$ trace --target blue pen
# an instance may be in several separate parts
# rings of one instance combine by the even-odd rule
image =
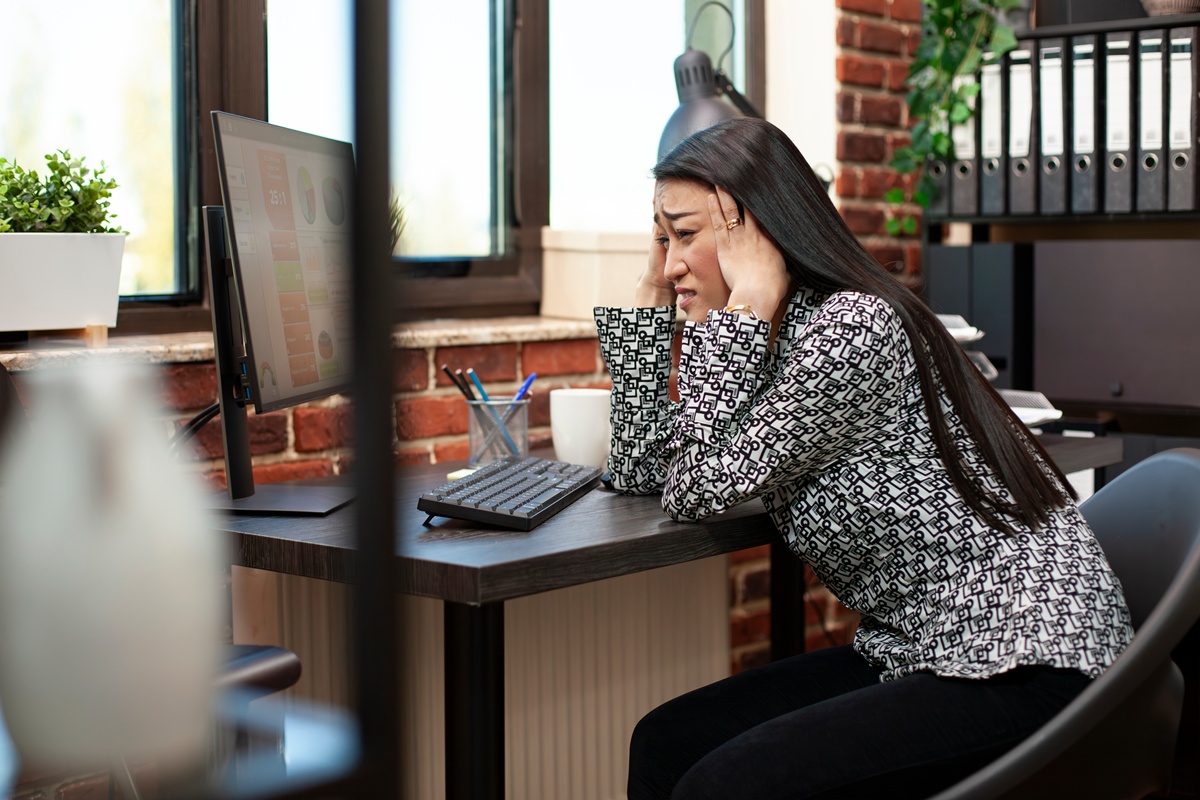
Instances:
[[[488,406],[488,409],[505,439],[511,451],[515,455],[519,455],[520,451],[501,420],[492,407]],[[465,373],[475,385],[478,391],[480,398],[486,403],[491,401],[473,369],[468,368]]]
[[[514,401],[518,401],[522,399],[527,392],[535,378],[537,377],[537,373],[535,372],[529,375],[522,384],[514,396]]]

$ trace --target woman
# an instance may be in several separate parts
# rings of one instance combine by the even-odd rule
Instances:
[[[631,742],[629,798],[925,797],[992,760],[1050,719],[1116,658],[1133,635],[1118,581],[1073,501],[1074,493],[1033,436],[1013,415],[926,306],[875,262],[844,224],[803,157],[783,133],[765,121],[741,118],[704,130],[681,143],[655,167],[654,246],[637,290],[637,309],[596,309],[602,351],[613,378],[611,474],[615,488],[628,493],[662,492],[664,510],[676,520],[698,520],[759,496],[787,542],[840,601],[863,616],[852,646],[817,651],[743,673],[668,702],[641,720]],[[676,302],[685,315],[677,404],[667,395]]]

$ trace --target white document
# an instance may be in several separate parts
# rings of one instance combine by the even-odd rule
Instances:
[[[1003,155],[1002,116],[1001,112],[1003,100],[1002,95],[1001,66],[997,63],[986,63],[981,70],[981,89],[979,94],[981,133],[981,156],[985,159],[999,158]]]
[[[1192,101],[1193,93],[1192,42],[1190,38],[1171,39],[1170,62],[1169,139],[1171,149],[1188,149],[1192,147],[1195,139],[1195,134],[1192,129]]]
[[[1131,140],[1130,123],[1130,76],[1129,43],[1122,41],[1108,42],[1108,51],[1106,57],[1106,149],[1110,152],[1129,150]]]
[[[1073,112],[1073,152],[1081,154],[1089,154],[1095,151],[1095,75],[1094,46],[1090,44],[1079,44],[1074,47],[1072,68]]]
[[[975,159],[975,139],[974,114],[965,123],[953,126],[951,133],[955,152],[956,159],[960,161],[969,161]],[[956,89],[973,81],[973,79],[965,76],[960,76],[954,79],[954,85]],[[974,110],[974,97],[967,103]]]
[[[1046,47],[1040,51],[1041,156],[1061,156],[1065,150],[1064,131],[1064,104],[1062,74],[1062,50],[1058,47]]]
[[[1012,51],[1010,58],[1009,77],[1010,104],[1009,109],[1010,128],[1009,133],[1009,156],[1015,158],[1027,157],[1030,152],[1033,109],[1033,90],[1031,53],[1026,50]]]
[[[1162,113],[1163,91],[1162,58],[1162,38],[1147,39],[1139,41],[1140,51],[1139,94],[1140,104],[1140,150],[1159,150],[1163,145]]]

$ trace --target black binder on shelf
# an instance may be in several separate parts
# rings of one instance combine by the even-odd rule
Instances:
[[[1200,138],[1200,105],[1197,101],[1200,71],[1197,67],[1197,49],[1198,39],[1196,26],[1168,30],[1169,49],[1168,130],[1168,164],[1166,169],[1167,191],[1167,207],[1169,211],[1195,211],[1200,205],[1197,201],[1197,183],[1195,178],[1197,143]]]
[[[953,216],[975,216],[978,212],[978,147],[974,113],[973,114],[966,122],[953,126],[951,133],[956,157],[951,167],[950,186],[950,211]],[[971,79],[959,77],[958,81],[963,82]],[[974,108],[974,97],[969,103]]]
[[[1068,128],[1065,79],[1068,73],[1064,68],[1064,40],[1058,37],[1040,40],[1038,50],[1039,144],[1040,173],[1039,178],[1038,211],[1043,214],[1064,214],[1068,209],[1068,171],[1066,167],[1066,146],[1065,139]]]
[[[929,201],[926,212],[930,219],[942,219],[948,216],[950,207],[949,200],[950,191],[949,166],[945,159],[931,158],[926,165],[926,170],[934,185],[934,192]]]
[[[1082,35],[1071,38],[1070,69],[1071,125],[1070,130],[1070,192],[1071,212],[1080,214],[1093,213],[1100,210],[1100,167],[1097,148],[1101,107],[1098,102],[1100,98],[1096,50],[1097,40],[1095,35]]]
[[[1036,46],[1032,41],[1022,41],[1008,56],[1008,112],[1009,118],[1007,150],[1009,165],[1009,213],[1013,215],[1037,213],[1037,164],[1035,134],[1036,85],[1033,59]]]
[[[1103,84],[1104,88],[1104,150],[1103,211],[1110,213],[1131,212],[1134,207],[1133,199],[1134,187],[1132,161],[1134,90],[1133,60],[1131,54],[1133,34],[1127,31],[1105,33]]]
[[[1139,32],[1137,38],[1138,66],[1137,73],[1138,97],[1136,179],[1136,209],[1142,213],[1166,210],[1166,194],[1164,128],[1165,124],[1164,30],[1152,29]]]
[[[929,206],[925,206],[925,213],[932,219],[943,219],[950,215],[950,169],[944,158],[930,158],[929,164],[925,164],[925,171],[934,182],[934,193],[929,199]]]
[[[985,56],[980,75],[980,90],[977,96],[977,114],[980,124],[980,188],[979,207],[981,215],[1003,215],[1006,209],[1007,197],[1007,162],[1004,137],[1005,123],[1004,91],[1001,60],[992,53]]]

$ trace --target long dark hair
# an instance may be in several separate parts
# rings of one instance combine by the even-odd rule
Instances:
[[[937,450],[957,491],[980,517],[996,529],[1013,532],[1012,518],[1033,529],[1048,521],[1051,509],[1063,507],[1076,495],[1039,443],[985,379],[927,305],[886,270],[862,246],[832,204],[825,189],[795,145],[775,126],[761,119],[734,118],[694,134],[671,150],[653,169],[655,179],[685,179],[723,188],[751,213],[783,254],[789,275],[798,284],[823,292],[853,291],[877,296],[892,306],[911,342],[925,405]],[[1011,504],[987,488],[983,478],[968,467],[963,444],[954,439],[938,397],[939,383],[984,460],[1015,500]],[[1039,455],[1044,467],[1031,456]]]

